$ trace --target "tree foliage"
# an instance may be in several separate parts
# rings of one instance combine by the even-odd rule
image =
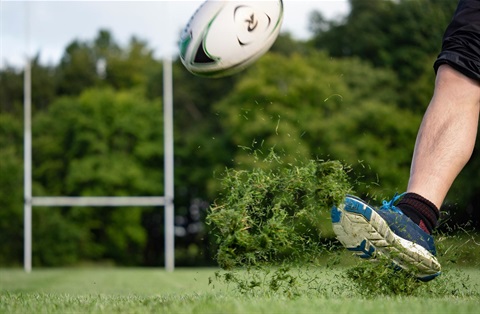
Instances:
[[[33,122],[33,133],[36,139],[33,143],[34,159],[34,195],[97,196],[140,196],[163,195],[163,133],[161,104],[157,101],[148,101],[137,92],[115,92],[111,89],[94,89],[84,91],[79,97],[63,97],[51,104],[48,111],[37,115]],[[146,240],[146,232],[142,226],[142,209],[136,208],[111,210],[107,209],[75,208],[63,211],[57,218],[58,222],[65,220],[65,225],[74,220],[77,225],[84,226],[81,231],[73,227],[62,231],[62,238],[70,235],[79,241],[77,233],[81,233],[81,248],[90,248],[83,254],[90,258],[111,258],[124,263],[140,263]],[[47,218],[37,218],[47,224],[55,223]],[[105,243],[96,248],[98,239]],[[96,252],[103,252],[99,256]]]
[[[428,71],[432,72],[432,57],[438,55],[441,47],[441,40],[446,27],[450,21],[456,6],[456,1],[442,0],[430,0],[412,1],[406,0],[396,1],[374,0],[367,1],[361,0],[350,0],[351,11],[343,21],[327,21],[318,13],[312,13],[310,28],[314,34],[311,43],[314,47],[327,50],[333,57],[350,57],[355,56],[367,61],[375,66],[394,70],[399,79],[399,88],[404,95],[397,104],[422,113],[427,105],[416,101],[418,92],[418,81],[428,64]]]
[[[22,233],[23,211],[23,150],[22,145],[23,139],[21,122],[10,113],[0,113],[0,209],[0,241],[5,244],[0,247],[0,264],[20,263],[23,251],[23,247],[18,243],[22,243],[23,237]]]
[[[313,157],[325,159],[336,159],[346,162],[354,168],[354,178],[371,183],[366,186],[358,186],[358,192],[369,193],[385,190],[392,192],[405,187],[419,117],[406,110],[399,109],[392,101],[400,97],[396,92],[396,83],[394,74],[389,71],[376,69],[357,59],[333,60],[324,53],[313,52],[308,55],[293,55],[289,57],[273,54],[264,57],[236,86],[235,90],[216,105],[224,128],[229,132],[227,137],[236,145],[249,148],[245,151],[239,150],[235,153],[236,162],[244,167],[255,167],[249,153],[253,148],[267,150],[272,147],[282,152],[286,160],[304,160]],[[275,73],[269,70],[275,66]],[[399,119],[408,123],[398,123]]]

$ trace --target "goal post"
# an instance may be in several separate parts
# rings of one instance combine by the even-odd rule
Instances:
[[[37,206],[51,207],[60,206],[64,207],[79,206],[101,207],[112,206],[116,207],[129,206],[163,206],[165,219],[165,269],[170,272],[174,270],[174,156],[173,133],[173,105],[172,60],[170,56],[165,57],[163,61],[163,74],[164,140],[164,196],[119,196],[115,197],[109,196],[88,197],[78,196],[32,196],[32,139],[31,116],[31,62],[27,55],[24,76],[24,269],[28,274],[32,269],[32,207]]]

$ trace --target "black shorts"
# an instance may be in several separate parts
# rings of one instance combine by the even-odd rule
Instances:
[[[460,0],[458,6],[451,22],[447,28],[444,35],[442,45],[442,50],[434,64],[435,71],[437,71],[439,66],[443,64],[448,64],[463,74],[475,80],[480,81],[480,0]]]

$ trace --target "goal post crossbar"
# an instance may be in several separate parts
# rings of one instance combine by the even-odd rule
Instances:
[[[84,196],[75,197],[73,196],[69,197],[57,196],[59,197],[51,196],[38,196],[32,197],[31,202],[32,206],[42,207],[65,207],[69,206],[72,207],[76,206],[109,207],[146,206],[166,206],[166,198],[162,196],[140,196],[136,197],[132,196],[121,197],[123,196],[88,197]]]

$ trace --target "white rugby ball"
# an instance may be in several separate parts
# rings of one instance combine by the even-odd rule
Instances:
[[[246,68],[268,51],[278,37],[283,19],[283,0],[245,1],[225,0],[227,1],[207,0],[197,10],[193,15],[183,31],[180,40],[180,58],[187,70],[196,75],[208,77],[220,77],[234,74]]]

